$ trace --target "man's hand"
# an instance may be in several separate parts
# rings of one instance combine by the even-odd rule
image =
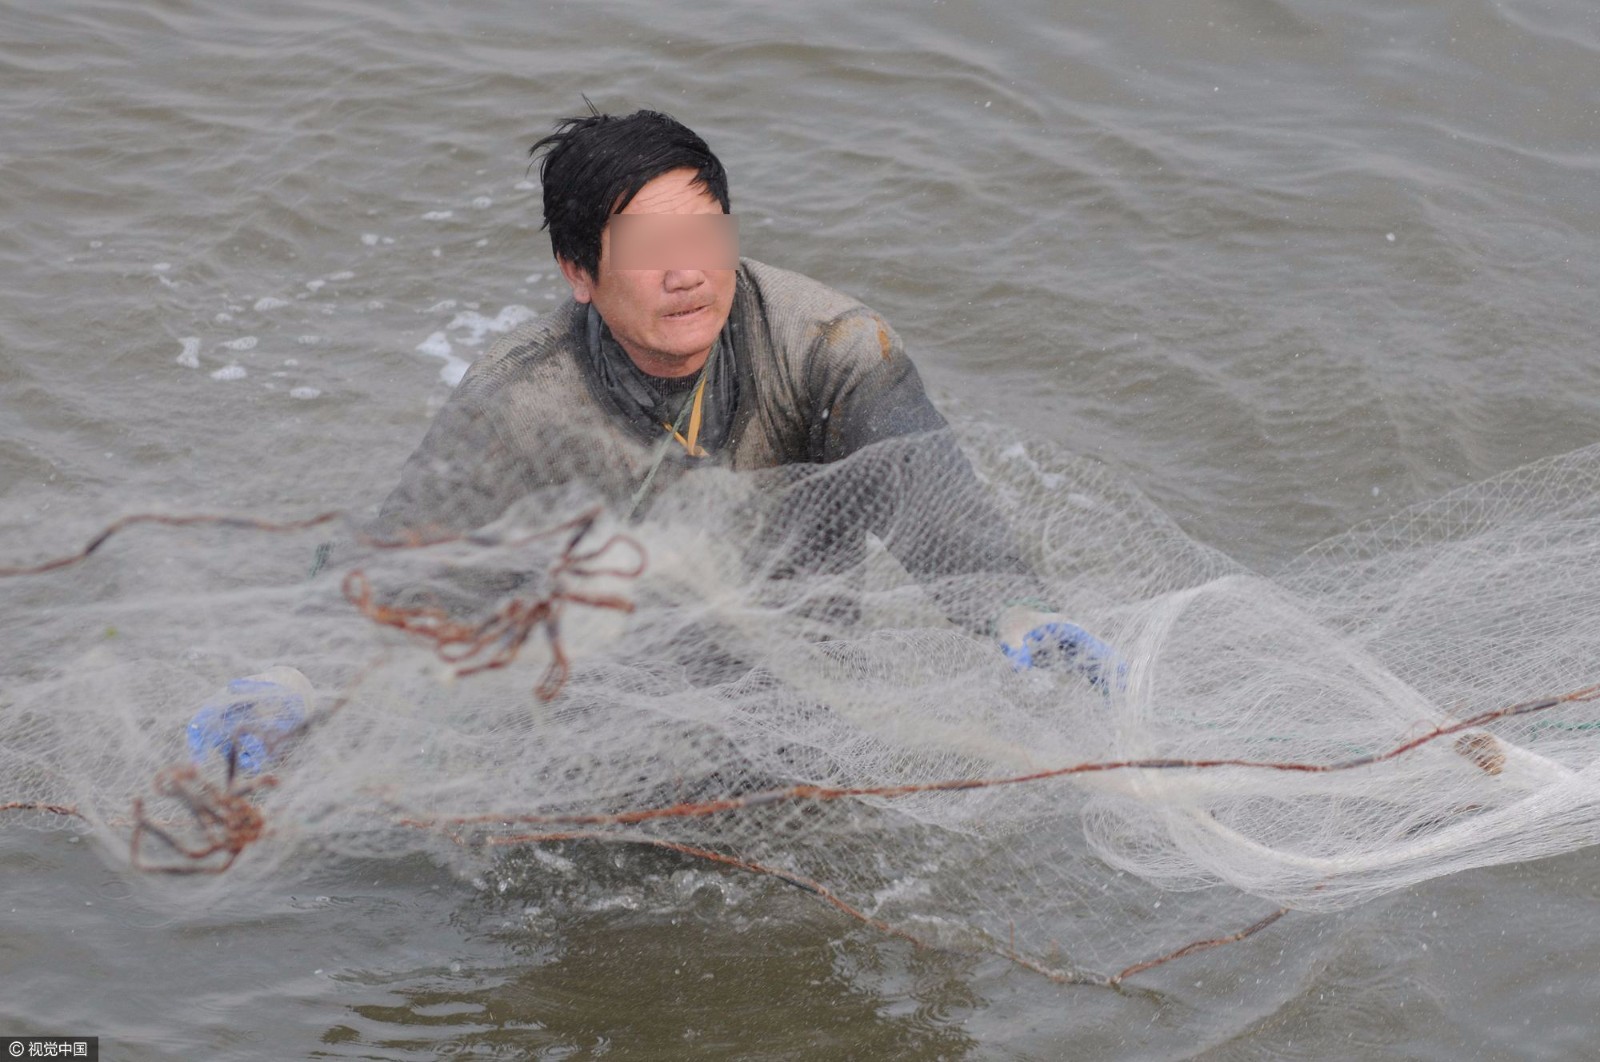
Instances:
[[[192,718],[185,733],[193,761],[201,764],[214,752],[233,767],[254,775],[274,761],[276,744],[302,725],[314,695],[310,682],[296,669],[279,666],[257,675],[235,679],[206,702]]]
[[[1060,663],[1079,673],[1106,696],[1125,688],[1127,664],[1112,647],[1059,613],[1045,612],[1023,606],[1009,606],[996,620],[996,629],[1002,650],[1017,671]]]

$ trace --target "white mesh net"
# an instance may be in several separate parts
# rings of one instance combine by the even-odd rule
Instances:
[[[1127,683],[1106,695],[1064,667],[1015,672],[993,643],[946,620],[951,610],[993,614],[1002,580],[980,570],[912,579],[876,541],[847,563],[815,564],[818,536],[866,503],[917,440],[883,443],[832,466],[756,476],[710,471],[684,477],[639,524],[626,524],[578,487],[543,492],[464,539],[379,543],[351,534],[314,579],[304,572],[333,524],[269,529],[249,521],[127,528],[72,564],[0,580],[8,632],[0,771],[8,827],[71,825],[93,831],[111,862],[149,872],[219,872],[214,888],[240,890],[319,860],[429,852],[477,869],[523,846],[650,845],[795,883],[881,930],[944,946],[995,951],[1064,979],[1105,980],[1195,942],[1229,938],[1279,909],[1328,910],[1462,868],[1535,858],[1593,842],[1600,822],[1600,708],[1587,700],[1600,674],[1600,447],[1545,461],[1327,542],[1271,576],[1250,571],[1192,539],[1101,467],[1048,448],[975,438],[966,449],[1054,601],[1122,652]],[[191,765],[185,725],[222,682],[275,664],[298,667],[317,689],[303,717],[265,735],[265,770],[229,772],[218,751]],[[935,495],[895,517],[895,536],[938,539],[963,513]],[[776,496],[805,499],[809,512],[772,505]]]

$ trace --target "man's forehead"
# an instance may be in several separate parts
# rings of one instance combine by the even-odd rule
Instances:
[[[737,233],[737,216],[719,212],[713,214],[699,213],[651,213],[637,214],[627,213],[612,215],[609,227],[615,236],[641,234],[653,235],[677,233]]]
[[[679,169],[659,176],[646,183],[619,214],[625,215],[644,214],[671,214],[722,213],[721,205],[697,179],[696,171],[689,169]]]

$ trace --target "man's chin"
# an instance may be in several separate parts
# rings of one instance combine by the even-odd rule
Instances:
[[[657,349],[674,357],[688,358],[707,351],[716,341],[722,329],[720,322],[708,322],[699,322],[696,327],[668,327],[664,329]]]

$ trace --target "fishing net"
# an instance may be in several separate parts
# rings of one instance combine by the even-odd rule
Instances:
[[[237,893],[326,861],[427,854],[475,874],[531,850],[568,869],[573,852],[649,849],[802,888],[849,919],[932,946],[994,952],[1060,980],[1103,983],[1262,928],[1285,911],[1328,911],[1463,868],[1536,858],[1593,842],[1599,826],[1600,447],[1544,461],[1334,539],[1266,575],[1197,542],[1104,467],[1049,447],[972,434],[962,441],[988,497],[1051,602],[1120,651],[1124,679],[1096,686],[1068,665],[1018,671],[968,619],[1004,608],[1009,575],[955,563],[909,575],[897,557],[948,540],[954,522],[980,518],[966,494],[927,483],[858,546],[840,549],[926,439],[889,440],[837,463],[753,474],[704,469],[665,485],[644,519],[632,519],[579,483],[536,492],[488,526],[457,534],[382,533],[345,514],[252,518],[143,513],[57,560],[17,555],[0,586],[6,635],[0,770],[6,826],[87,830],[111,863],[156,880],[178,872]],[[315,689],[226,751],[186,744],[187,726],[224,681],[287,664]]]

